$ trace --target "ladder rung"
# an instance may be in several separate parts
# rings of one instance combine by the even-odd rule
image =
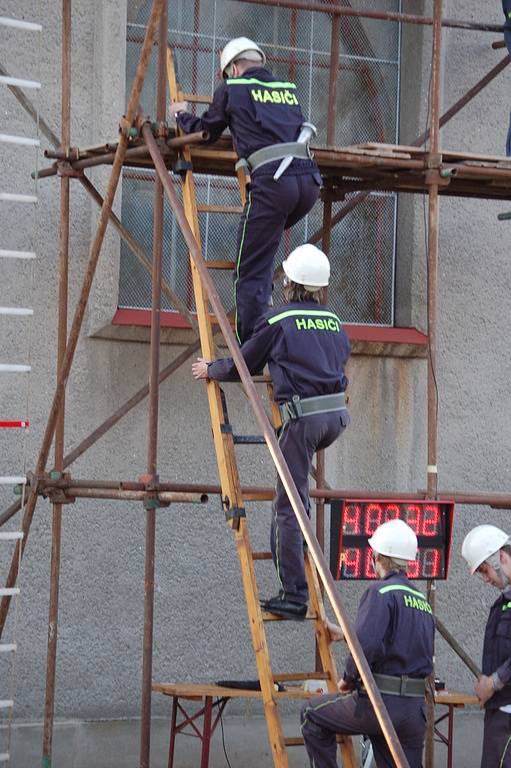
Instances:
[[[4,372],[5,373],[25,373],[30,372],[32,366],[20,364],[0,364],[0,373]]]
[[[15,643],[0,643],[0,653],[5,652],[16,652],[17,648],[17,644]]]
[[[210,205],[205,204],[197,206],[197,211],[203,213],[207,213],[238,214],[242,214],[244,209],[240,206],[232,206]]]
[[[26,476],[0,476],[0,485],[11,485],[26,484]]]
[[[235,444],[243,444],[245,445],[260,444],[264,445],[266,442],[264,437],[259,435],[233,435],[233,440]]]
[[[27,308],[5,307],[0,307],[0,315],[19,316],[33,316],[33,309]]]
[[[272,380],[271,376],[267,374],[262,374],[258,375],[253,375],[252,380],[256,383],[264,383],[269,384],[273,383]]]
[[[305,743],[303,737],[299,736],[297,737],[284,737],[284,744],[286,747],[301,746]],[[339,735],[336,735],[336,742],[339,744],[343,743],[343,737]]]
[[[212,103],[212,97],[209,95],[192,94],[188,93],[183,93],[182,96],[183,100],[191,103],[208,104]]]
[[[29,138],[7,134],[0,133],[0,143],[8,143],[20,145],[24,146],[39,147],[40,145],[40,141],[36,139]]]
[[[4,192],[0,192],[0,201],[9,202],[32,203],[37,203],[38,199],[37,196],[13,193]]]
[[[0,700],[0,709],[5,709],[12,708],[14,705],[14,701],[10,699],[5,699],[7,700]]]
[[[20,594],[20,589],[16,587],[3,587],[1,588],[0,589],[0,596],[15,596]]]
[[[29,31],[42,31],[42,26],[39,24],[16,19],[7,17],[0,17],[0,26],[7,26]]]
[[[284,745],[287,747],[300,746],[304,744],[304,740],[303,737],[284,737]]]
[[[35,252],[29,251],[10,250],[4,249],[0,249],[0,258],[28,259],[35,259],[36,257]]]
[[[233,261],[227,260],[209,260],[205,262],[208,269],[229,270],[233,270],[237,264]]]
[[[22,531],[12,531],[4,532],[0,531],[0,541],[17,540],[22,539],[24,535]]]
[[[252,552],[252,559],[255,560],[272,560],[272,553],[268,551],[260,551],[258,552]]]
[[[0,76],[0,84],[4,84],[21,88],[34,89],[41,89],[41,82],[35,81],[27,80],[9,76]]]
[[[295,619],[290,619],[279,616],[270,612],[262,611],[262,616],[263,620],[268,622],[273,621],[286,621],[293,620]],[[308,612],[304,618],[304,620],[314,620],[318,619],[317,614]]]

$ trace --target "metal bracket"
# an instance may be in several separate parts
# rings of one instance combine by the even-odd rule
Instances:
[[[220,432],[223,434],[231,434],[233,433],[233,429],[231,424],[227,423],[221,423],[220,426]]]

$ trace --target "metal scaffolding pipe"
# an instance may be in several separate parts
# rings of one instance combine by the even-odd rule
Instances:
[[[96,499],[113,500],[145,502],[149,497],[147,491],[127,490],[120,489],[116,490],[93,488],[76,487],[72,485],[65,489],[65,495],[71,500],[78,498],[87,499]],[[209,498],[207,493],[199,493],[166,491],[156,492],[151,491],[152,497],[164,506],[170,504],[199,504],[203,505],[209,502]]]
[[[161,179],[156,175],[154,186],[151,315],[149,362],[147,473],[148,482],[153,483],[158,481],[157,468],[159,397],[159,371],[161,324],[160,320],[161,304],[163,241],[164,195]],[[155,556],[156,536],[156,509],[161,503],[156,495],[151,497],[147,493],[144,500],[145,512],[144,616],[142,667],[140,741],[140,768],[150,768],[151,707],[154,613]],[[165,120],[166,96],[166,56],[168,33],[168,0],[163,0],[159,21],[156,99],[157,122]],[[146,123],[143,127],[144,135],[152,129]]]
[[[319,12],[334,16],[334,15],[350,17],[355,17],[402,23],[416,24],[430,26],[434,24],[434,18],[410,14],[386,11],[371,11],[342,6],[336,6],[319,2],[294,2],[294,0],[237,0],[240,2],[279,8],[287,8],[292,10],[301,11]],[[484,24],[453,19],[442,19],[442,26],[452,28],[474,31],[482,31],[496,33],[503,32],[503,26],[494,24]]]
[[[432,183],[429,188],[427,256],[427,317],[428,341],[427,413],[427,486],[428,498],[436,498],[438,489],[437,477],[438,395],[436,377],[438,317],[437,308],[438,240],[439,228],[439,183]],[[430,99],[431,105],[431,117],[429,143],[429,161],[432,166],[438,162],[440,147],[440,103],[441,81],[442,19],[442,0],[434,0],[434,26],[433,24],[431,87]],[[426,698],[427,722],[425,745],[425,768],[434,768],[434,727],[435,723],[434,684],[434,669],[429,679]],[[428,585],[428,599],[434,613],[435,607],[436,584],[434,580],[429,580]]]
[[[50,572],[50,586],[47,643],[47,660],[42,752],[42,764],[50,768],[52,760],[56,665],[58,634],[59,599],[61,550],[62,508],[61,503],[54,503],[52,509],[52,538]],[[57,348],[57,372],[61,369],[65,355],[67,338],[69,258],[70,206],[70,177],[62,177],[60,181],[59,281]],[[71,103],[71,0],[62,0],[61,93],[61,150],[66,152],[70,145]],[[58,472],[63,470],[65,415],[65,395],[63,395],[61,408],[56,422],[54,467]]]
[[[66,156],[64,152],[45,152],[45,156],[59,160],[66,161],[73,170],[76,171],[107,164],[112,164],[115,158],[116,150],[109,150],[104,153],[98,153],[74,160]],[[160,140],[160,142],[165,149],[178,149],[183,146],[204,143],[208,138],[208,132],[202,131],[178,137],[173,138],[166,141]],[[130,160],[134,160],[146,157],[148,153],[146,146],[139,146],[127,149],[125,156],[125,164],[128,165]],[[47,178],[55,176],[59,173],[58,162],[50,166],[37,172],[37,179]],[[35,173],[31,175],[35,178]]]
[[[225,311],[197,244],[156,143],[150,131],[144,131],[144,137],[148,145],[157,173],[161,180],[189,249],[193,261],[207,292],[209,300],[236,366],[248,398],[266,441],[272,458],[294,511],[312,557],[341,627],[364,684],[387,743],[398,768],[410,768],[385,707],[360,644],[338,592],[324,556],[320,548],[292,478],[247,367],[239,349]]]

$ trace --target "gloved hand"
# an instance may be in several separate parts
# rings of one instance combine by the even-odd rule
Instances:
[[[175,120],[176,116],[179,112],[186,111],[188,110],[188,102],[184,101],[175,101],[177,102],[172,102],[169,106],[168,110],[168,114],[170,119]]]

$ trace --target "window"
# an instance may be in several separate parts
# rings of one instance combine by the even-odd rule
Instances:
[[[324,13],[300,11],[225,0],[172,0],[169,21],[169,44],[174,48],[179,79],[185,92],[211,94],[217,83],[218,53],[230,38],[241,35],[252,37],[263,47],[276,78],[296,81],[304,116],[318,127],[318,143],[325,145],[330,53],[331,17]],[[336,147],[372,141],[394,143],[398,140],[400,33],[399,24],[342,16],[336,123]],[[332,274],[330,302],[345,323],[394,324],[394,292],[397,198],[394,194],[372,193],[332,230],[331,246]],[[122,220],[151,258],[152,236],[153,172],[124,168],[122,190]],[[164,231],[164,279],[193,310],[193,299],[186,247],[166,200]],[[234,260],[239,215],[204,213],[200,215],[203,250],[206,259]],[[126,244],[122,242],[119,296],[119,307],[144,309],[150,306],[150,278]],[[127,89],[131,86],[152,3],[129,0],[127,34]],[[196,176],[199,204],[240,206],[239,192],[235,178]],[[322,224],[322,205],[318,203],[309,216],[284,235],[275,263],[280,263],[292,248],[306,241]],[[143,110],[154,116],[156,51],[154,53],[141,99]],[[232,307],[232,275],[215,271],[215,280],[227,310]],[[386,0],[384,9],[400,11],[400,0]],[[163,309],[173,311],[167,297],[163,297]],[[375,3],[363,0],[365,6],[373,8]],[[340,204],[334,204],[334,214]]]

